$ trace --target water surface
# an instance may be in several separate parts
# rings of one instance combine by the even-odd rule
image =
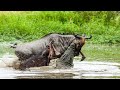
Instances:
[[[14,69],[10,67],[6,67],[0,68],[0,78],[3,79],[3,78],[8,79],[6,78],[13,79],[92,79],[104,79],[109,78],[116,79],[120,78],[120,64],[119,66],[120,60],[120,45],[101,45],[87,44],[82,48],[82,52],[85,54],[86,58],[85,61],[80,62],[81,56],[80,54],[79,56],[74,58],[74,67],[70,69],[53,69],[55,68],[51,66],[35,68],[31,68],[26,71],[24,71],[14,70]],[[4,59],[3,58],[7,60],[10,60],[11,57],[4,58],[6,57],[4,56],[14,55],[14,49],[9,48],[10,44],[11,43],[1,43],[0,46],[1,50],[0,51],[0,60]]]

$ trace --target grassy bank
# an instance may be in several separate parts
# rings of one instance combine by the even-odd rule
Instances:
[[[26,41],[31,41],[39,38],[49,33],[73,33],[80,34],[80,35],[84,33],[87,35],[93,34],[93,39],[89,42],[87,43],[104,44],[102,43],[116,44],[120,43],[120,20],[120,16],[119,12],[108,11],[84,11],[86,12],[80,11],[79,12],[73,11],[22,11],[24,12],[18,11],[14,12],[16,11],[5,12],[1,11],[0,14],[0,42],[7,41],[13,41],[17,40]]]
[[[118,45],[111,45],[103,44],[105,45],[101,44],[103,45],[99,44],[87,44],[83,47],[82,51],[85,55],[86,56],[86,60],[89,61],[96,61],[111,62],[116,62],[120,63],[120,56],[119,58],[120,54],[120,46]]]

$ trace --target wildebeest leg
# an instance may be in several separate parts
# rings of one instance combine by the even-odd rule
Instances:
[[[15,51],[15,53],[19,59],[19,61],[23,61],[31,57],[32,56],[32,52],[28,52],[27,54],[24,53],[19,51]]]
[[[51,59],[56,59],[57,57],[59,57],[60,53],[59,54],[57,53],[58,55],[56,55],[55,51],[56,52],[56,50],[53,44],[54,42],[51,41],[50,44],[48,45],[45,53],[47,52],[48,53],[48,61],[47,61],[47,65],[49,65]],[[48,52],[47,51],[48,51]]]
[[[32,60],[34,57],[33,55],[32,57],[26,60],[27,61],[22,61],[20,64],[19,69],[21,70],[25,70],[27,68],[35,66],[34,63],[36,61]]]
[[[84,54],[80,51],[80,53],[82,56],[81,62],[82,61],[86,58]]]
[[[48,66],[49,64],[48,53],[49,55],[49,48],[47,47],[42,53],[42,54],[33,55],[25,61],[22,62],[20,66],[21,71],[22,70],[25,70],[26,68],[35,67],[44,66]]]
[[[21,70],[25,70],[26,68],[35,67],[44,66],[48,66],[46,65],[47,61],[47,57],[43,57],[42,55],[35,55],[25,61],[23,61],[20,65],[19,69]]]
[[[50,66],[49,65],[51,58],[50,59],[51,54],[50,53],[52,52],[50,48],[50,46],[47,46],[46,50],[44,50],[41,56],[42,56],[46,58],[46,66]]]
[[[59,44],[54,42],[52,43],[51,44],[52,49],[54,52],[55,56],[60,56],[61,55],[60,48],[63,47]]]

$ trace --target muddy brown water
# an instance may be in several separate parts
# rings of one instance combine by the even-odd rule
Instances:
[[[120,77],[120,70],[119,68],[120,64],[118,63],[101,62],[84,61],[81,62],[76,60],[76,61],[72,62],[74,63],[74,67],[70,69],[56,69],[55,70],[54,65],[48,66],[38,67],[30,68],[25,71],[22,71],[16,70],[11,67],[1,67],[0,70],[0,79],[110,79],[108,78],[113,79],[119,79]]]
[[[87,58],[86,57],[85,61],[79,62],[81,55],[80,57],[76,57],[73,63],[74,63],[74,67],[70,69],[55,69],[53,65],[45,67],[33,68],[31,68],[25,71],[21,71],[13,69],[12,67],[7,67],[12,65],[11,61],[13,61],[14,55],[14,49],[9,48],[11,44],[7,42],[2,42],[4,43],[0,43],[0,49],[1,47],[0,54],[0,79],[110,79],[119,79],[120,77],[120,64],[118,63],[111,63],[114,62],[120,62],[120,45],[110,45],[112,46],[106,45],[100,45],[86,44],[83,48],[83,52]],[[104,61],[106,62],[101,62]],[[5,65],[7,64],[8,66]],[[20,43],[22,43],[21,41]]]

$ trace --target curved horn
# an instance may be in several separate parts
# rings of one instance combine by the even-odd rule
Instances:
[[[92,37],[92,35],[89,36],[91,37],[85,37],[85,39],[91,39]]]

